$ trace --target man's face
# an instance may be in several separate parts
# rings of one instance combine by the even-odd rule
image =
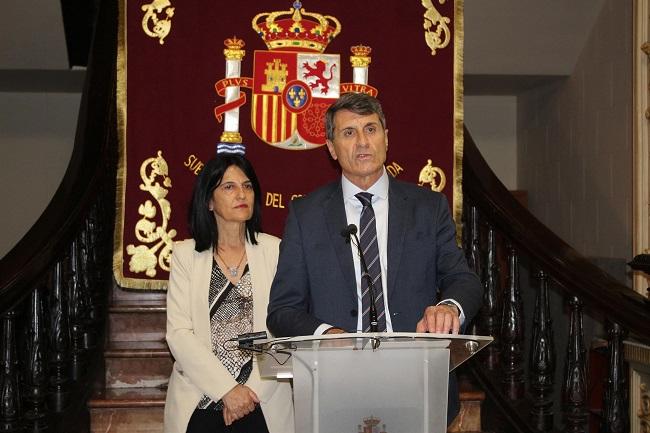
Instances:
[[[327,140],[328,149],[333,159],[338,161],[346,178],[356,185],[364,190],[371,186],[382,174],[388,145],[387,130],[383,129],[379,116],[375,113],[368,115],[357,114],[347,110],[341,110],[336,112],[333,119],[334,127],[334,140]]]

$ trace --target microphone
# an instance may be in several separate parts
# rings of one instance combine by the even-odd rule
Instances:
[[[267,338],[267,334],[266,331],[261,331],[259,332],[253,332],[249,333],[239,334],[236,338],[237,341],[240,346],[244,344],[252,343],[254,340]]]
[[[370,301],[369,312],[370,332],[378,332],[378,323],[376,305],[376,299],[374,283],[370,275],[363,251],[360,245],[359,239],[357,236],[357,226],[353,224],[350,224],[342,230],[341,234],[346,240],[349,243],[352,237],[354,239],[353,243],[357,248],[362,270],[362,274],[361,279],[366,278],[368,284]]]
[[[357,231],[357,229],[356,225],[352,224],[350,224],[341,231],[341,236],[342,236],[346,239],[346,243],[350,242],[351,235],[356,235]]]
[[[237,348],[241,350],[245,350],[257,352],[262,352],[259,348],[255,347],[254,341],[260,339],[264,339],[268,337],[266,331],[261,331],[259,332],[253,332],[241,334],[228,340],[228,341],[237,342]]]

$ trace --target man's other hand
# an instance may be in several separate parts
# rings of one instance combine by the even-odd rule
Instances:
[[[435,306],[430,306],[425,309],[422,319],[416,324],[416,332],[423,333],[458,334],[460,329],[460,321],[458,308],[452,305],[443,304]]]
[[[346,331],[340,328],[336,327],[331,327],[324,332],[324,334],[339,334],[346,333]]]

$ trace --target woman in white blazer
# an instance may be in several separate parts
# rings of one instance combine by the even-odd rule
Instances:
[[[220,154],[205,165],[195,184],[190,211],[190,232],[193,238],[174,244],[167,300],[167,341],[175,361],[169,383],[164,418],[164,433],[235,432],[293,433],[293,409],[290,384],[260,377],[256,357],[236,349],[236,345],[228,340],[246,332],[266,330],[266,313],[270,287],[277,266],[279,239],[260,232],[261,194],[259,184],[250,162],[241,156]]]

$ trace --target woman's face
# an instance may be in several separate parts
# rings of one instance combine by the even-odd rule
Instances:
[[[251,181],[239,167],[231,165],[225,172],[220,183],[213,191],[210,202],[210,206],[218,224],[224,222],[239,222],[244,223],[252,217],[254,202],[254,189]]]

